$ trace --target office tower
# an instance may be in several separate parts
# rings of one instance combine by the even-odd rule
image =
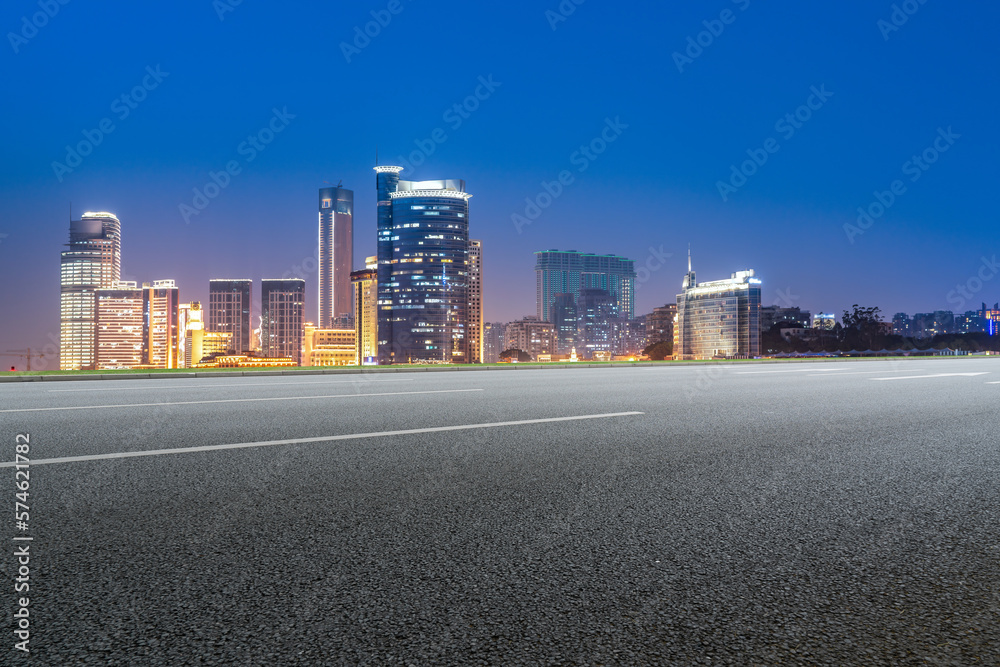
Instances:
[[[470,363],[482,363],[484,354],[483,329],[483,287],[482,268],[483,252],[481,240],[470,240],[468,246],[468,282],[469,286],[468,299],[468,346]]]
[[[770,306],[762,306],[760,310],[760,328],[761,332],[769,332],[774,325],[783,322],[790,322],[789,328],[801,328],[806,329],[810,328],[812,317],[810,311],[803,311],[798,307],[782,307],[775,305]]]
[[[616,347],[613,335],[612,321],[616,319],[616,313],[617,309],[615,300],[605,289],[592,289],[588,288],[580,290],[577,300],[579,338],[578,353],[582,351],[584,358],[594,358],[596,353],[601,352],[610,354],[614,352]]]
[[[230,333],[232,337],[232,352],[238,354],[252,349],[251,334],[251,313],[252,279],[211,279],[209,287],[209,302],[207,332]]]
[[[338,186],[319,188],[319,293],[318,298],[319,328],[328,329],[334,327],[334,320],[348,321],[353,313],[353,304],[350,275],[353,268],[353,191]]]
[[[60,278],[60,370],[94,369],[97,363],[95,342],[96,328],[96,289],[111,289],[120,278],[121,256],[121,223],[115,215],[105,212],[87,212],[79,220],[71,221],[68,249],[61,253]]]
[[[305,320],[305,281],[301,279],[264,279],[261,285],[261,348],[262,356],[270,358],[292,358],[297,364],[302,365],[303,340]]]
[[[552,324],[553,332],[553,354],[570,354],[573,349],[578,347],[578,329],[579,325],[577,305],[573,294],[567,293],[555,294],[549,309],[548,321]]]
[[[145,325],[143,347],[143,365],[153,368],[162,369],[177,368],[180,361],[179,291],[174,280],[158,280],[151,284],[143,283],[143,305]]]
[[[400,167],[377,166],[378,286],[378,340],[380,364],[429,362],[446,363],[463,363],[468,361],[468,266],[469,195],[462,180],[442,180],[415,182],[399,180]]]
[[[616,307],[617,316],[628,319],[634,319],[635,268],[633,260],[613,255],[600,255],[570,251],[549,250],[536,252],[536,315],[539,320],[548,317],[550,307],[556,294],[569,293],[577,298],[581,289],[603,289],[611,295]]]
[[[665,341],[673,341],[673,337],[674,319],[677,312],[677,308],[676,304],[667,304],[665,306],[654,308],[652,313],[646,316],[646,344],[649,345]]]
[[[483,336],[484,342],[484,363],[497,363],[501,352],[505,351],[505,330],[506,326],[503,322],[485,323]]]
[[[331,329],[320,329],[310,322],[306,322],[304,329],[303,360],[302,365],[311,367],[326,366],[338,366],[353,365],[357,363],[357,350],[355,332],[354,328],[346,329],[337,328]]]
[[[761,283],[752,270],[734,273],[730,279],[697,284],[695,272],[691,268],[689,256],[689,268],[682,285],[683,292],[677,296],[677,319],[674,335],[674,358],[685,360],[720,358],[750,358],[759,356],[760,327],[759,322]]]
[[[97,289],[96,294],[96,366],[97,370],[112,369],[127,369],[143,364],[144,332],[144,292],[133,282],[118,281],[109,289]]]
[[[232,332],[211,332],[206,330],[204,319],[205,313],[200,302],[193,302],[189,304],[182,304],[181,311],[187,311],[184,340],[183,367],[192,368],[206,357],[211,357],[226,353],[232,346]]]
[[[620,318],[616,318],[611,321],[612,328],[613,354],[623,356],[632,356],[640,354],[647,345],[646,326],[645,320],[641,317],[633,320],[628,320]]]
[[[529,316],[520,320],[507,324],[505,332],[505,343],[506,349],[519,349],[527,353],[533,360],[537,360],[539,355],[551,354],[553,349],[552,341],[553,337],[553,331],[551,323],[537,320],[539,319]]]
[[[365,269],[351,273],[351,280],[354,287],[355,307],[354,325],[357,357],[354,363],[370,365],[377,363],[378,351],[378,338],[377,334],[378,318],[377,281],[377,257],[367,257]]]

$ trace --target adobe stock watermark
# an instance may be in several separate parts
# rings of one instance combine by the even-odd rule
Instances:
[[[339,47],[349,65],[354,57],[371,44],[372,40],[379,36],[383,30],[391,23],[393,17],[401,13],[406,8],[401,0],[389,0],[384,10],[372,10],[370,13],[373,19],[362,26],[355,26],[353,39],[350,43],[341,41]]]
[[[896,203],[900,197],[909,191],[903,179],[897,179],[891,182],[887,191],[874,191],[874,200],[866,206],[859,206],[856,224],[844,223],[843,228],[850,244],[855,244],[855,238],[862,235]],[[949,150],[961,136],[953,131],[951,125],[946,129],[938,127],[938,135],[931,144],[920,153],[913,156],[902,165],[901,170],[904,176],[909,176],[909,182],[914,183],[939,160],[941,155]]]
[[[30,16],[22,16],[20,29],[17,33],[13,32],[8,32],[8,39],[15,54],[19,53],[21,47],[25,45],[38,34],[41,29],[48,25],[49,21],[58,14],[62,6],[69,4],[70,0],[39,0],[37,4],[41,11],[34,13]]]
[[[889,41],[890,37],[894,32],[898,32],[908,21],[910,17],[914,15],[918,12],[922,5],[926,4],[927,0],[905,0],[901,3],[891,5],[892,11],[889,16],[888,20],[884,19],[879,19],[876,24],[883,37],[884,41]]]
[[[995,254],[990,258],[981,256],[981,264],[976,273],[968,278],[964,283],[957,284],[954,290],[950,291],[946,297],[948,303],[956,307],[956,311],[962,311],[968,302],[983,290],[985,284],[995,278],[1000,271],[1000,265]]]
[[[179,212],[186,224],[190,224],[192,216],[198,215],[231,184],[232,178],[242,173],[244,165],[252,162],[275,140],[276,136],[284,130],[297,115],[288,113],[287,106],[281,109],[273,108],[271,118],[267,124],[255,133],[250,135],[236,147],[236,152],[243,160],[234,159],[227,162],[222,170],[209,172],[209,180],[200,188],[193,188],[193,197],[190,205],[185,203],[179,204]]]
[[[472,114],[479,109],[482,103],[489,99],[503,83],[494,80],[492,74],[485,77],[478,76],[478,84],[472,93],[461,101],[447,108],[442,115],[442,119],[452,131],[457,131]],[[449,137],[443,126],[434,129],[426,139],[418,139],[413,142],[417,148],[406,157],[398,156],[394,164],[404,167],[411,178],[415,168],[424,164],[429,156],[433,155],[438,146],[446,142]]]
[[[574,183],[576,178],[569,169],[561,170],[554,181],[548,182],[543,180],[540,185],[542,189],[533,197],[526,197],[524,213],[512,213],[511,219],[517,233],[521,234],[525,225],[530,225],[563,194],[566,188]],[[579,146],[569,157],[570,165],[575,166],[578,173],[584,173],[596,159],[607,150],[608,146],[617,140],[629,125],[622,122],[617,115],[614,120],[606,117],[604,126],[598,135],[586,144]]]
[[[57,180],[62,183],[66,174],[70,174],[83,163],[84,158],[92,154],[97,146],[101,145],[106,137],[117,129],[112,117],[105,117],[98,123],[96,128],[82,131],[83,139],[74,145],[67,145],[64,162],[53,161],[51,165]],[[161,65],[154,67],[146,66],[146,74],[138,85],[113,100],[110,106],[110,110],[120,122],[126,120],[141,102],[146,100],[149,94],[158,87],[170,73],[161,71]]]
[[[226,14],[233,12],[238,6],[242,4],[243,0],[213,0],[212,5],[221,23],[225,20]]]
[[[694,63],[723,33],[728,25],[732,25],[739,15],[730,8],[726,8],[721,11],[717,19],[703,20],[702,25],[706,28],[693,36],[687,36],[687,45],[683,53],[676,51],[671,55],[679,73],[683,73],[686,66]],[[737,5],[741,12],[749,8],[751,0],[730,0],[733,4]]]
[[[636,271],[635,289],[638,290],[647,282],[651,279],[652,274],[660,270],[665,264],[667,259],[672,257],[673,253],[664,252],[662,243],[657,249],[652,246],[648,247],[649,254],[643,264]]]
[[[781,145],[774,136],[765,140],[760,148],[750,148],[745,151],[750,158],[742,162],[739,166],[731,165],[731,173],[728,181],[717,180],[716,187],[723,201],[728,202],[730,194],[734,194],[748,182],[768,161],[770,157],[781,149]],[[828,101],[834,94],[826,89],[825,84],[821,84],[818,88],[814,85],[810,89],[810,94],[804,104],[798,107],[792,112],[786,114],[775,122],[774,128],[785,141],[791,140],[795,135]]]
[[[554,31],[558,28],[559,24],[565,22],[576,11],[577,7],[583,4],[586,0],[562,0],[555,10],[546,10],[544,15],[552,30]]]

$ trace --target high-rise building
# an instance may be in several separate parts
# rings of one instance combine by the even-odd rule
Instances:
[[[528,316],[520,320],[506,324],[505,343],[507,349],[519,349],[527,353],[533,360],[537,360],[540,355],[552,354],[553,347],[552,342],[553,334],[552,325],[548,322],[540,321],[536,318]]]
[[[683,292],[677,296],[677,319],[674,335],[674,358],[685,360],[720,358],[751,358],[760,355],[760,332],[759,317],[761,293],[760,281],[751,270],[734,273],[730,279],[697,284],[695,272],[691,269],[689,257],[689,268],[682,285]]]
[[[353,268],[353,191],[337,186],[319,188],[319,293],[318,298],[319,328],[326,329],[333,327],[335,319],[341,322],[349,321],[353,313],[353,304],[350,275]]]
[[[96,294],[96,366],[97,370],[110,369],[127,369],[143,364],[144,332],[144,292],[133,282],[118,281],[111,289],[97,289]]]
[[[80,220],[71,221],[68,249],[61,253],[60,278],[60,370],[94,369],[97,363],[96,346],[96,290],[111,289],[120,278],[121,260],[121,223],[115,215],[105,212],[86,212]]]
[[[273,358],[292,358],[297,364],[302,365],[303,340],[305,321],[305,281],[301,279],[263,279],[261,289],[261,352],[264,357]]]
[[[143,306],[145,325],[143,347],[143,365],[153,368],[164,369],[178,368],[181,359],[179,311],[179,292],[174,280],[158,280],[151,284],[143,283]]]
[[[617,310],[614,298],[605,289],[585,288],[580,290],[577,300],[579,343],[577,351],[585,358],[590,359],[595,357],[596,353],[601,352],[612,354],[616,351],[616,343],[613,333],[613,321],[617,319]]]
[[[482,363],[484,357],[483,322],[483,249],[481,240],[470,240],[468,246],[468,335],[469,363]]]
[[[1000,303],[995,303],[991,310],[984,301],[980,312],[980,316],[983,321],[984,331],[991,336],[997,335],[998,331],[998,325],[1000,325]]]
[[[549,250],[536,252],[536,317],[541,320],[549,316],[549,309],[554,300],[556,294],[569,293],[578,298],[581,289],[603,289],[611,296],[616,308],[616,316],[628,319],[634,319],[635,281],[636,274],[633,260],[613,255],[600,255],[570,251]]]
[[[673,342],[674,319],[677,312],[677,308],[676,304],[667,304],[665,306],[654,308],[652,313],[646,316],[646,345],[667,341]]]
[[[238,354],[252,349],[251,334],[251,313],[252,279],[211,279],[209,287],[209,304],[207,326],[207,331],[217,333],[231,333],[232,352]]]
[[[612,320],[612,337],[614,344],[613,354],[623,356],[633,356],[641,353],[647,345],[646,328],[646,322],[642,317],[631,320],[627,320],[619,318]]]
[[[353,365],[357,363],[357,351],[355,333],[355,329],[320,329],[310,322],[306,322],[304,329],[303,360],[301,365],[314,367]]]
[[[398,179],[403,167],[377,166],[378,286],[378,340],[380,364],[425,362],[464,363],[469,360],[468,305],[469,195],[462,180],[406,181]]]
[[[548,320],[553,326],[553,354],[570,354],[573,349],[579,347],[579,322],[577,304],[573,294],[569,293],[555,294],[549,309]]]
[[[184,328],[185,333],[183,351],[184,361],[183,366],[190,369],[202,361],[205,357],[223,355],[232,348],[232,332],[211,332],[206,330],[204,319],[205,313],[200,302],[193,302],[189,304],[182,304],[181,311],[187,313],[186,322]]]
[[[484,342],[484,363],[494,364],[498,362],[500,353],[507,349],[505,346],[505,330],[506,326],[503,322],[485,323],[483,336]]]
[[[378,338],[377,257],[367,257],[365,269],[351,273],[351,280],[354,287],[355,310],[354,325],[357,357],[354,362],[359,365],[377,363],[378,351]]]

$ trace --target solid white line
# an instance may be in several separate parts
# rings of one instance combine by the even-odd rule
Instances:
[[[195,401],[132,404],[56,407],[0,410],[0,413],[11,413],[32,412],[99,409],[146,407],[185,405],[227,403],[279,401],[292,400],[304,400],[390,396],[472,392],[481,392],[485,389],[456,389],[452,390],[440,390],[401,392],[367,393],[340,395],[305,396],[237,399],[226,399]]]
[[[906,369],[904,370],[890,370],[872,371],[868,371],[848,372],[840,373],[840,376],[845,375],[868,374],[875,374],[889,372],[912,372],[921,371],[925,369]],[[824,374],[818,375],[811,375],[806,377],[832,377]]]
[[[988,374],[988,372],[973,372],[971,373],[944,373],[928,375],[914,376],[901,376],[882,378],[870,378],[870,380],[881,381],[911,379],[937,378],[940,377],[970,377]]]
[[[535,424],[552,423],[640,415],[644,412],[626,412],[561,417],[461,425],[339,435],[267,441],[202,446],[181,448],[126,452],[32,460],[31,466],[50,464],[117,459],[213,451],[336,441],[455,431]],[[16,462],[1,462],[0,468],[16,466]]]
[[[238,388],[254,386],[275,386],[286,385],[309,386],[344,383],[359,384],[370,384],[382,382],[393,382],[414,381],[411,377],[394,379],[359,381],[349,381],[345,380],[335,381],[316,381],[261,383],[250,383],[242,384],[238,383],[156,386],[130,386],[126,385],[113,387],[109,387],[74,389],[54,389],[46,390],[50,393],[129,390],[138,389],[196,389],[212,387],[233,387]]]
[[[997,382],[988,382],[985,384],[1000,384],[1000,381],[995,381]]]
[[[842,368],[816,369],[817,368],[807,368],[805,369],[783,370],[753,371],[743,371],[735,373],[737,374],[761,374],[784,373],[821,372],[833,372],[846,370]]]

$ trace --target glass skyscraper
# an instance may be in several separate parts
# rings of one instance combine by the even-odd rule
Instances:
[[[468,328],[469,252],[469,197],[463,180],[405,181],[398,179],[403,167],[377,166],[378,288],[378,355],[380,364],[428,362],[465,363],[470,360]]]
[[[96,347],[96,290],[110,289],[120,280],[121,260],[121,223],[115,215],[105,212],[86,212],[80,220],[71,221],[68,249],[61,253],[60,336],[60,370],[78,370],[95,369],[97,360]]]
[[[231,333],[231,351],[236,354],[241,354],[252,349],[251,336],[251,311],[252,279],[211,279],[209,287],[209,302],[207,330],[214,333]]]
[[[353,314],[352,288],[350,275],[353,269],[353,191],[336,186],[319,189],[319,271],[318,320],[320,329],[334,328],[334,321],[339,319],[341,324]]]
[[[555,294],[549,310],[549,316],[547,320],[553,325],[553,353],[558,354],[570,354],[572,350],[578,347],[578,311],[576,302],[572,294],[561,293]]]
[[[761,283],[752,270],[734,273],[730,279],[697,284],[695,273],[691,268],[689,258],[689,268],[682,285],[683,292],[677,296],[677,321],[674,330],[674,354],[677,359],[690,360],[720,358],[751,358],[759,356]]]
[[[290,357],[301,366],[305,320],[305,281],[301,279],[264,279],[261,285],[261,350],[264,356],[271,358],[282,357]]]
[[[633,260],[614,255],[600,255],[570,251],[549,250],[536,252],[536,315],[539,320],[547,319],[556,294],[571,294],[577,300],[582,289],[603,289],[610,295],[615,305],[617,318],[634,319],[635,281],[636,274]]]

